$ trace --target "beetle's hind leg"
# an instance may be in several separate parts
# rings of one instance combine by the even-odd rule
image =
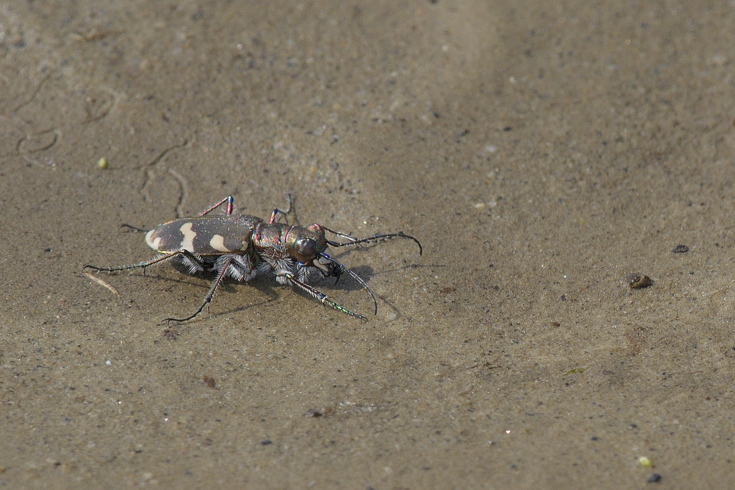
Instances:
[[[189,269],[190,273],[200,272],[204,270],[204,265],[201,259],[187,250],[181,250],[174,252],[161,254],[148,260],[139,263],[116,267],[100,267],[88,264],[83,266],[83,270],[87,269],[91,269],[98,272],[115,272],[141,268],[144,272],[147,267],[165,262],[173,259],[177,257],[182,257],[183,264]]]
[[[123,224],[119,226],[121,229],[124,228],[137,233],[146,233],[150,231],[149,229],[145,229],[143,228],[137,227],[127,224]]]

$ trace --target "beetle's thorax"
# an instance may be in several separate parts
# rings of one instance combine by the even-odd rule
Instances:
[[[278,223],[270,224],[264,222],[257,225],[253,231],[252,236],[252,242],[255,248],[259,252],[268,249],[273,249],[280,250],[284,249],[284,238],[290,226]]]

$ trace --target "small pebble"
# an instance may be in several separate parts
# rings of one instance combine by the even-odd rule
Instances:
[[[662,478],[660,474],[656,473],[654,473],[648,478],[647,482],[650,483],[655,483],[660,482]]]
[[[628,281],[630,288],[635,289],[641,289],[646,288],[652,285],[653,281],[648,276],[639,274],[632,274],[628,276]]]

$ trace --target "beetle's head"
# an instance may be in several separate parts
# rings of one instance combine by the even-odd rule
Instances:
[[[292,227],[287,236],[286,240],[289,254],[301,263],[307,265],[311,265],[312,261],[318,257],[325,251],[328,246],[328,242],[325,236],[325,229],[318,224],[313,224],[307,227],[297,226]]]

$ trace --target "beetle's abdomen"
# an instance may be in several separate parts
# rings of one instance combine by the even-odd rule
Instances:
[[[162,253],[168,253],[178,251],[183,249],[200,256],[215,255],[220,255],[228,253],[243,254],[248,250],[253,230],[258,223],[263,221],[259,218],[248,216],[201,216],[203,217],[183,218],[162,224],[151,230],[146,235],[146,243],[153,249]]]

